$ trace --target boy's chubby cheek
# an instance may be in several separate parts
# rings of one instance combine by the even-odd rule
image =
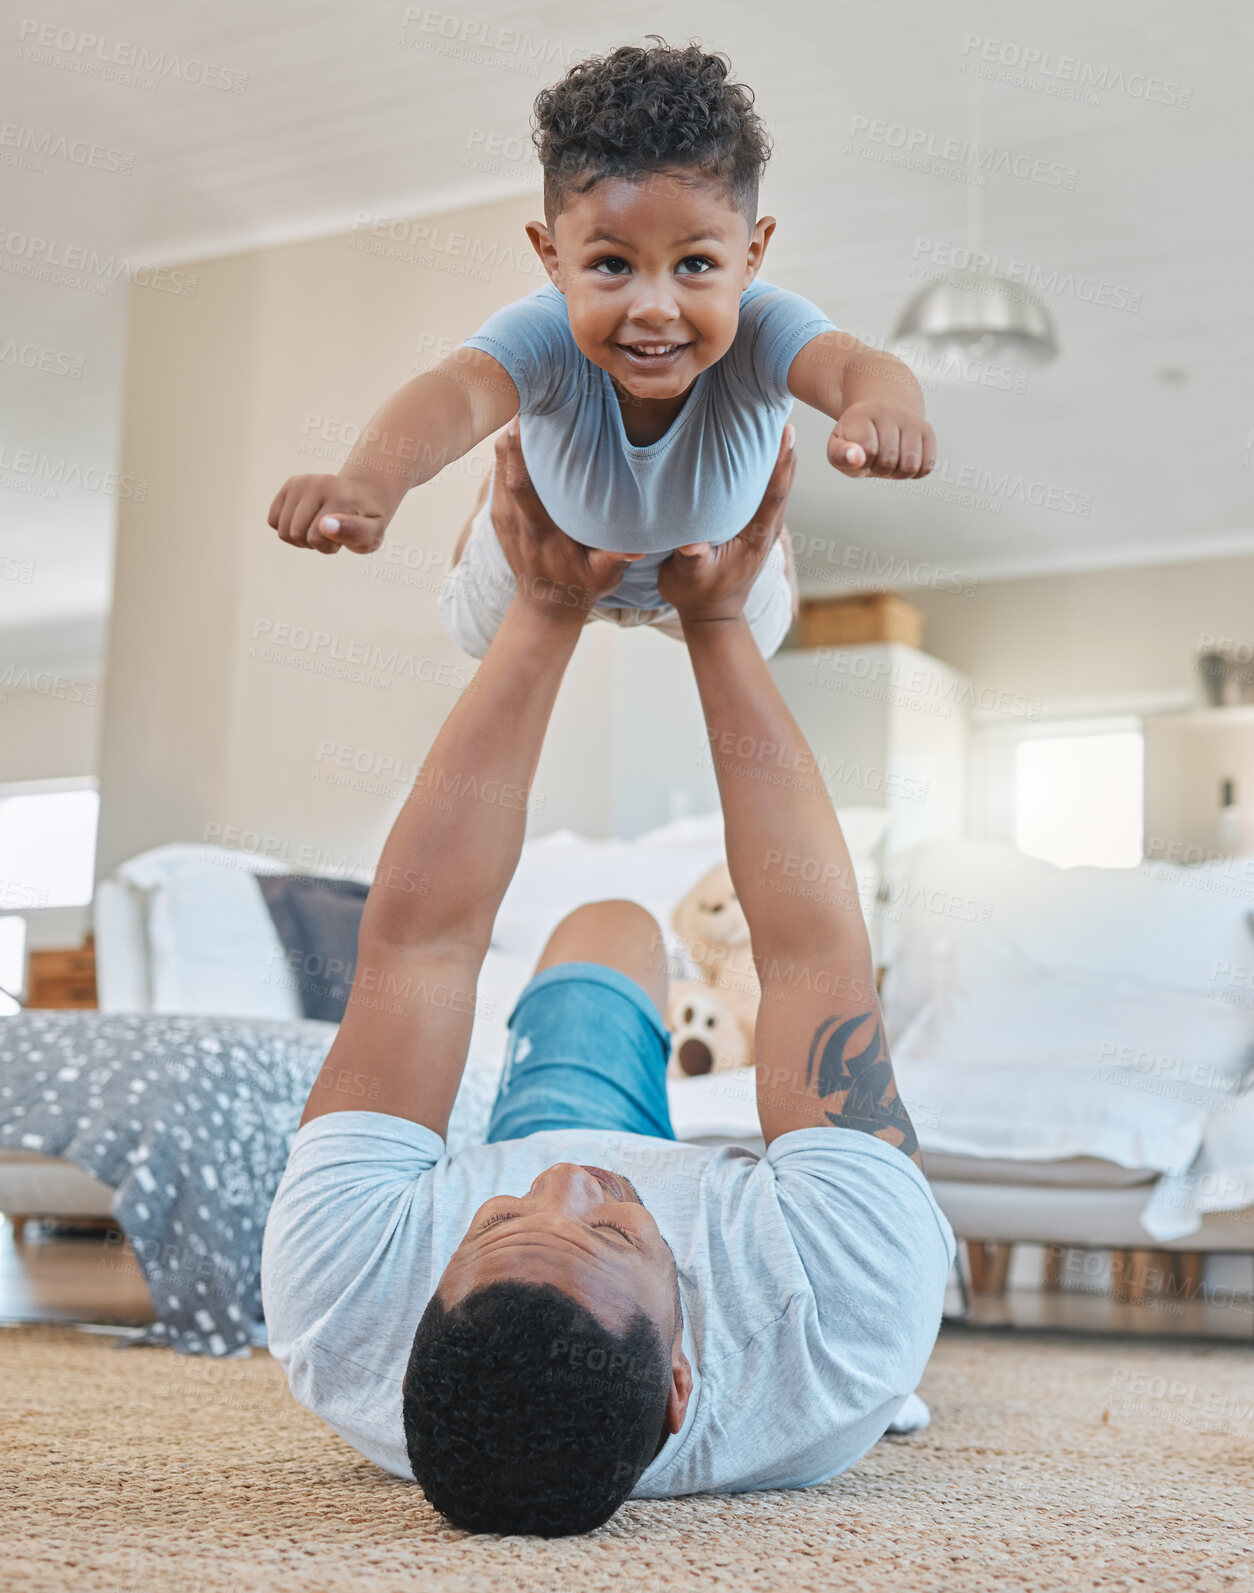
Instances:
[[[704,369],[716,363],[728,353],[735,339],[738,321],[738,317],[732,317],[730,324],[725,324],[717,329],[717,334],[712,336],[702,336],[694,352],[699,368]]]
[[[690,353],[698,368],[704,369],[716,363],[728,353],[734,343],[739,325],[740,307],[738,294],[725,305],[702,305],[702,315],[689,317],[690,330],[696,340]]]

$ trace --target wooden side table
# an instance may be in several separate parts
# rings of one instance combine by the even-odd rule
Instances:
[[[89,936],[83,947],[30,951],[28,961],[26,1007],[34,1009],[94,1009],[98,1005],[94,940]]]

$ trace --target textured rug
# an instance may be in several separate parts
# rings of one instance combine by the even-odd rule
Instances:
[[[42,1326],[0,1329],[1,1584],[13,1593],[270,1593],[387,1593],[434,1588],[470,1593],[668,1593],[672,1590],[856,1590],[860,1593],[988,1590],[1247,1590],[1254,1587],[1254,1352],[1242,1346],[1175,1346],[951,1333],[941,1339],[924,1383],[934,1422],[924,1434],[882,1441],[849,1473],[817,1489],[632,1504],[587,1539],[474,1538],[446,1527],[417,1489],[376,1470],[289,1399],[280,1368],[263,1353],[245,1361],[188,1359],[158,1346],[115,1351],[111,1338]]]

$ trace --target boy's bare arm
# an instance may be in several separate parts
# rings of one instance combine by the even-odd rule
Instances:
[[[324,553],[336,553],[341,546],[362,554],[376,550],[406,491],[427,481],[509,421],[518,411],[518,394],[512,380],[497,360],[481,350],[463,347],[395,392],[373,417],[338,474],[290,477],[276,496],[269,513],[269,523],[284,541]]]
[[[923,394],[916,377],[899,358],[871,348],[849,333],[837,330],[818,335],[803,346],[789,368],[788,386],[794,396],[837,421],[828,443],[828,461],[845,475],[909,479],[925,476],[935,467],[936,449],[934,433],[925,418]]]

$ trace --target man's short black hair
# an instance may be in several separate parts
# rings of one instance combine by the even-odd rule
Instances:
[[[571,193],[585,193],[606,176],[637,179],[653,171],[683,166],[722,185],[751,228],[755,225],[759,182],[771,149],[769,134],[754,108],[754,92],[746,85],[727,81],[731,63],[721,54],[704,52],[696,43],[671,48],[659,39],[653,47],[621,46],[608,55],[580,61],[557,83],[541,91],[534,104],[533,138],[544,173],[544,211],[550,228]]]
[[[429,1500],[454,1526],[470,1531],[556,1536],[590,1531],[610,1519],[661,1447],[671,1379],[670,1348],[643,1312],[619,1335],[554,1285],[505,1281],[477,1288],[448,1311],[433,1295],[415,1333],[403,1387],[403,1417],[410,1467]]]

